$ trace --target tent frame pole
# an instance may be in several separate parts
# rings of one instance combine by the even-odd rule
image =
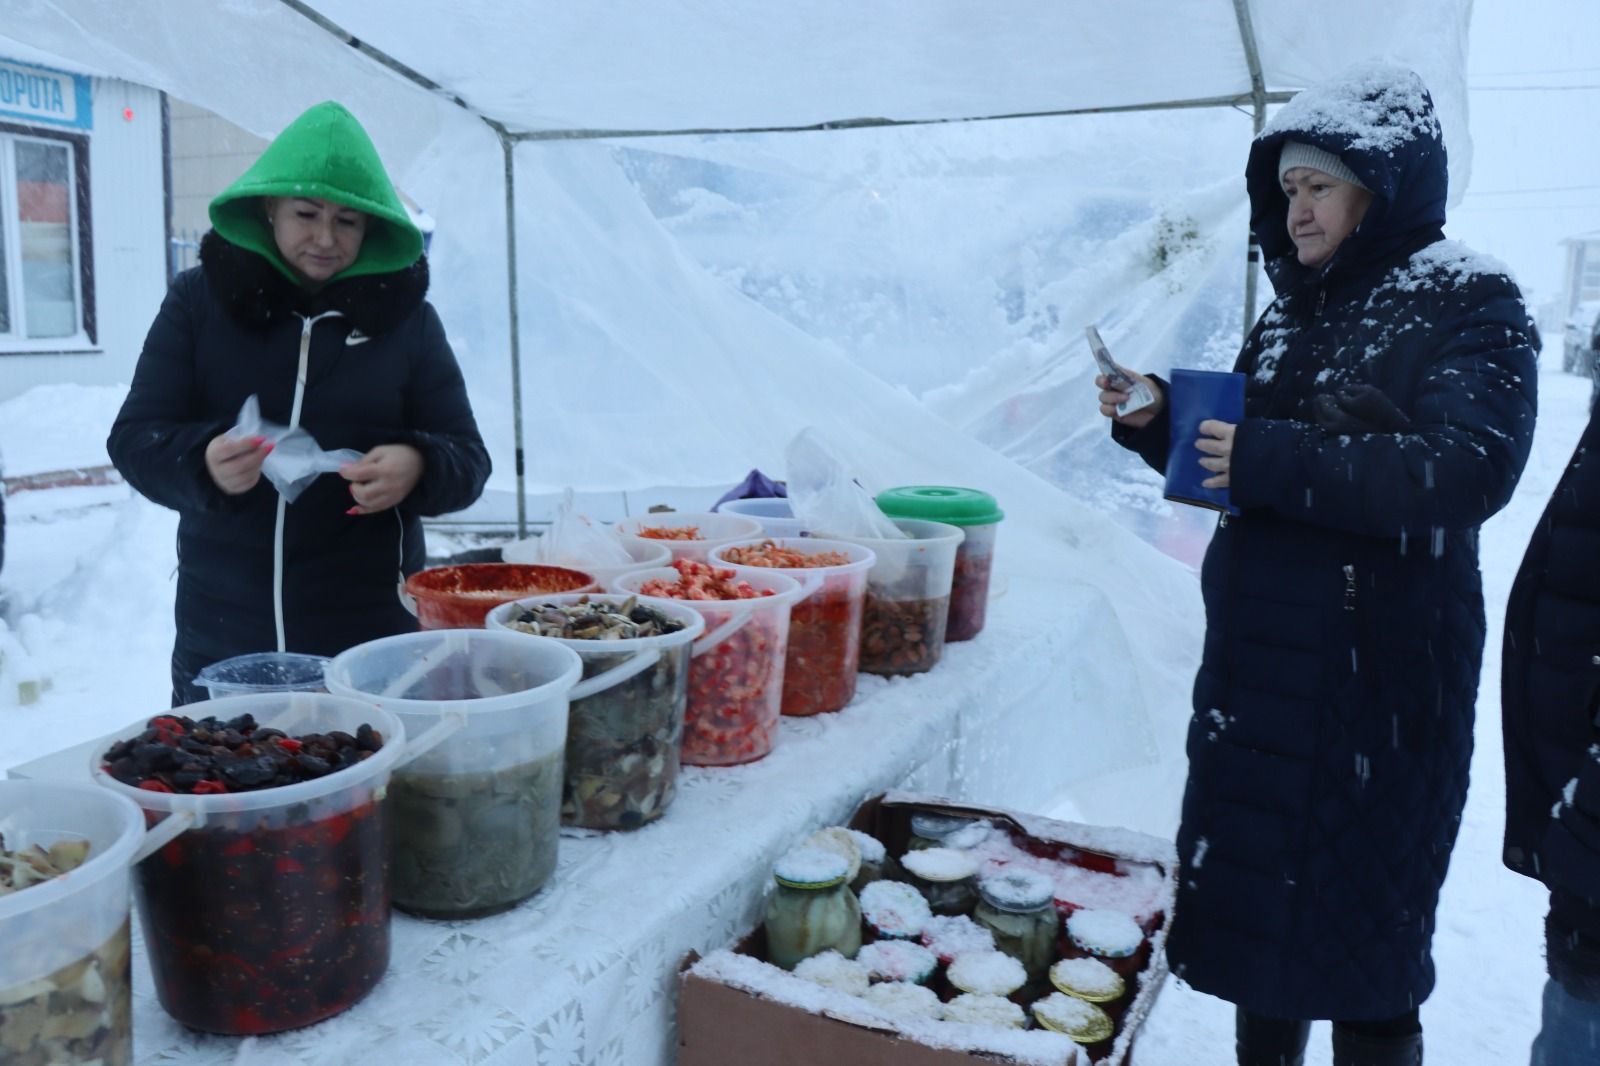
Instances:
[[[1232,0],[1250,75],[1253,119],[1253,138],[1261,133],[1265,124],[1268,100],[1258,47],[1248,0]],[[1248,337],[1255,323],[1259,269],[1261,258],[1261,250],[1252,227],[1248,234],[1242,337]],[[1272,94],[1283,98],[1288,94]]]
[[[500,123],[484,119],[495,132],[502,147],[504,160],[505,228],[509,341],[511,373],[517,525],[517,539],[527,537],[527,505],[521,362],[518,265],[516,227],[516,173],[515,150],[520,139],[509,133]]]

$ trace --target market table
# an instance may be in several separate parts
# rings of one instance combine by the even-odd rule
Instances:
[[[243,1066],[486,1064],[501,1066],[655,1066],[675,1059],[675,979],[684,954],[722,947],[758,923],[774,858],[816,827],[844,822],[864,798],[896,786],[1027,811],[1048,807],[1071,781],[1154,758],[1154,747],[1123,668],[1131,653],[1102,594],[1085,585],[1030,582],[1026,589],[998,587],[986,630],[976,640],[949,646],[941,663],[925,675],[890,680],[863,675],[855,701],[840,713],[784,721],[779,745],[768,758],[740,768],[685,768],[675,804],[659,822],[631,833],[564,832],[556,874],[543,892],[507,913],[472,921],[434,922],[395,914],[389,973],[368,998],[337,1018],[299,1031],[245,1040],[194,1033],[167,1017],[156,1001],[135,922],[135,1061],[148,1066],[237,1063]]]

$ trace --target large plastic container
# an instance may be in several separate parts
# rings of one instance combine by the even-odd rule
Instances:
[[[327,657],[298,653],[263,652],[237,656],[206,666],[195,679],[195,684],[207,688],[211,699],[243,694],[298,691],[307,692],[325,692],[324,671],[329,661]]]
[[[632,558],[629,563],[601,564],[579,559],[561,560],[560,564],[579,570],[592,576],[601,588],[609,587],[609,583],[618,575],[635,569],[656,568],[669,565],[673,555],[664,542],[633,538],[623,542],[623,547]],[[509,543],[502,550],[502,559],[508,563],[537,564],[536,548],[539,538],[535,536]]]
[[[756,497],[726,501],[717,508],[717,513],[738,515],[756,519],[761,525],[763,535],[776,538],[800,537],[806,535],[805,523],[794,515],[790,500],[782,497]]]
[[[570,699],[566,739],[562,823],[593,829],[633,829],[659,819],[675,797],[692,645],[706,627],[701,613],[678,601],[648,599],[650,607],[682,625],[678,631],[658,636],[616,639],[548,638],[571,648],[583,661],[584,690]],[[531,598],[498,607],[488,614],[487,628],[514,631],[514,620],[527,608],[595,602],[622,606],[635,597],[617,594],[565,594]]]
[[[388,791],[394,821],[393,898],[396,907],[430,918],[470,918],[505,910],[541,889],[556,866],[569,694],[579,680],[582,664],[577,654],[557,641],[500,630],[450,630],[397,635],[357,645],[335,657],[327,672],[330,691],[390,711],[412,731],[452,722],[457,731],[396,773]]]
[[[586,572],[560,567],[506,563],[470,563],[425,569],[410,576],[404,583],[404,591],[422,629],[481,628],[489,610],[502,603],[529,596],[551,593],[597,591],[600,587],[593,576]]]
[[[892,517],[931,520],[956,526],[964,530],[965,535],[956,556],[946,635],[946,642],[964,641],[976,636],[984,627],[998,523],[1005,517],[994,497],[980,490],[949,486],[902,486],[886,490],[875,497],[880,509]]]
[[[928,671],[942,657],[956,554],[964,535],[960,528],[943,523],[909,519],[894,519],[895,525],[910,536],[904,539],[837,537],[873,549],[877,559],[868,576],[859,667],[863,672],[885,675],[908,675]]]
[[[199,1030],[234,1035],[262,1034],[301,1027],[340,1013],[368,994],[387,970],[390,948],[389,803],[384,798],[390,775],[406,748],[406,730],[395,716],[370,704],[321,693],[251,694],[192,704],[182,709],[188,716],[230,719],[245,714],[292,737],[341,731],[354,735],[362,724],[370,724],[383,738],[382,748],[359,763],[311,781],[254,791],[201,795],[155,792],[124,785],[103,769],[103,752],[115,741],[143,733],[144,722],[121,731],[94,756],[91,772],[104,787],[137,803],[151,817],[192,817],[199,820],[136,867],[135,883],[156,990],[163,1008],[181,1023]]]
[[[614,523],[613,530],[627,543],[643,540],[649,543],[666,544],[671,554],[671,561],[686,559],[705,562],[710,550],[723,544],[759,536],[763,525],[754,518],[741,515],[707,512],[658,512],[627,518]],[[678,530],[692,529],[696,536],[690,539],[665,539],[639,536],[640,531],[651,529]]]
[[[860,644],[868,574],[876,559],[873,550],[851,542],[799,537],[735,543],[711,551],[710,560],[714,565],[730,567],[740,574],[772,572],[772,568],[741,565],[728,560],[727,553],[766,543],[811,557],[826,552],[839,552],[849,560],[846,564],[787,568],[780,571],[794,576],[809,591],[791,607],[781,710],[784,715],[805,716],[839,710],[848,704],[856,691]]]
[[[773,571],[737,574],[759,592],[770,590],[773,595],[741,600],[704,600],[652,599],[656,602],[681,603],[699,612],[705,620],[706,634],[695,646],[689,672],[682,763],[701,766],[732,765],[754,761],[770,753],[777,740],[783,691],[790,609],[804,591],[797,580]],[[612,592],[635,595],[644,583],[657,578],[675,582],[682,576],[673,568],[629,572],[615,579]]]
[[[0,833],[10,851],[67,840],[87,840],[91,848],[87,860],[68,874],[0,897],[0,1046],[0,1060],[9,1063],[101,1062],[108,1066],[125,1066],[133,1061],[129,924],[130,866],[145,834],[145,822],[137,805],[91,785],[32,781],[0,781]],[[55,1031],[52,1022],[69,1013],[82,1025],[73,1033]]]

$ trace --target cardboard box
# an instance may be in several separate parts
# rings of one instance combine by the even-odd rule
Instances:
[[[801,992],[793,1003],[752,989],[763,982],[742,985],[692,971],[699,957],[691,955],[680,970],[679,1066],[973,1066],[977,1063],[1014,1063],[1020,1060],[1004,1053],[930,1046],[898,1031],[802,1007],[805,981],[793,987]],[[1059,1066],[1122,1066],[1166,976],[1164,947],[1172,909],[1177,863],[1172,843],[1132,831],[1082,825],[907,793],[890,793],[864,802],[849,824],[884,841],[890,855],[902,854],[910,835],[909,822],[912,811],[930,810],[986,817],[1046,852],[1066,849],[1102,860],[1108,867],[1118,862],[1153,866],[1161,876],[1160,911],[1150,916],[1150,956],[1109,1051],[1093,1061],[1081,1049],[1065,1048]],[[758,928],[732,948],[741,955],[764,959],[764,933]]]

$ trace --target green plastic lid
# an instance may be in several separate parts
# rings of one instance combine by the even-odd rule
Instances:
[[[931,520],[958,526],[984,525],[999,522],[1004,516],[993,496],[975,489],[944,486],[902,486],[882,491],[875,500],[884,513],[892,517]]]

